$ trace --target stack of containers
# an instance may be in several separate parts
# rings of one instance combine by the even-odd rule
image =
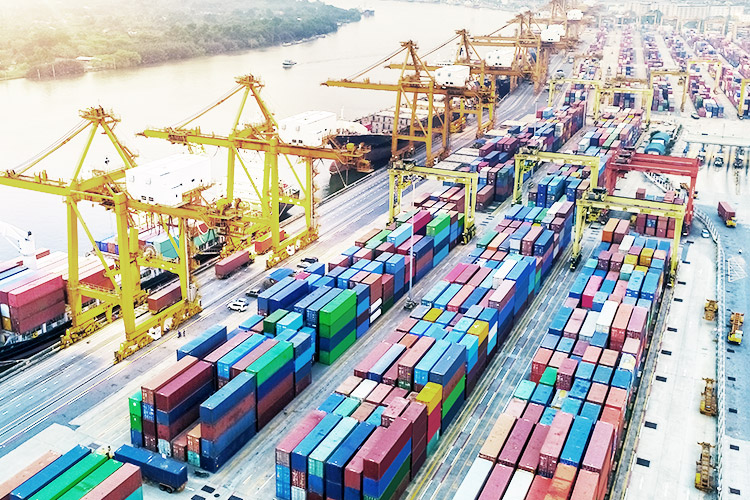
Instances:
[[[454,498],[504,498],[513,490],[512,498],[568,498],[572,500],[604,499],[607,493],[617,451],[622,444],[627,412],[638,386],[641,366],[660,302],[664,285],[665,267],[670,257],[670,242],[626,234],[618,245],[609,241],[613,234],[620,234],[614,222],[604,234],[606,238],[582,268],[564,304],[551,321],[549,329],[533,359],[529,378],[518,385],[512,398],[484,441],[484,445]]]
[[[570,241],[574,204],[559,200],[551,206],[538,222],[528,222],[518,213],[529,207],[515,206],[493,231],[482,237],[466,261],[457,265],[423,297],[422,301],[396,329],[354,368],[354,373],[337,388],[322,405],[279,443],[276,452],[277,474],[277,495],[283,498],[308,496],[314,498],[396,498],[436,447],[498,347],[548,275],[554,262]],[[521,433],[513,439],[518,449],[525,438]],[[375,427],[373,432],[362,430],[366,424]],[[359,424],[344,423],[347,419],[354,419]],[[516,460],[509,454],[509,463]]]
[[[642,109],[627,109],[612,113],[603,113],[596,125],[585,132],[576,148],[579,153],[591,156],[595,156],[616,151],[621,148],[634,146],[640,136],[642,124]]]
[[[110,459],[104,455],[93,453],[88,449],[79,445],[62,455],[52,452],[47,452],[0,485],[0,499],[24,500],[32,498],[109,498],[119,500],[143,498],[141,470],[133,465]]]

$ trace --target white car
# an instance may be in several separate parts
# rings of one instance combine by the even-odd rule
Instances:
[[[239,312],[245,312],[249,304],[248,300],[244,298],[238,298],[229,304],[228,307],[231,310]]]

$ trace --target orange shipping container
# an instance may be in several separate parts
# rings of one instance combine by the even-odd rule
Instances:
[[[503,413],[498,418],[479,452],[479,457],[495,462],[506,440],[512,429],[516,419],[513,416]]]

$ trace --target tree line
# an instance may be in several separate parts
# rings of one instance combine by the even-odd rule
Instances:
[[[40,79],[80,74],[87,70],[126,68],[200,56],[219,54],[279,44],[334,32],[340,24],[360,20],[360,13],[353,9],[343,9],[317,2],[288,0],[255,0],[251,3],[237,0],[161,0],[157,2],[142,0],[111,2],[95,0],[85,6],[71,6],[61,13],[59,7],[45,16],[44,3],[36,4],[37,0],[31,0],[32,9],[24,4],[14,6],[15,11],[0,17],[0,76]]]

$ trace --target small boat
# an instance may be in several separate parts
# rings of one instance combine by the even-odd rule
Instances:
[[[288,59],[283,61],[282,66],[285,68],[290,68],[297,64],[296,61],[295,61]]]
[[[285,42],[281,45],[284,47],[288,47],[293,45],[292,42]]]

